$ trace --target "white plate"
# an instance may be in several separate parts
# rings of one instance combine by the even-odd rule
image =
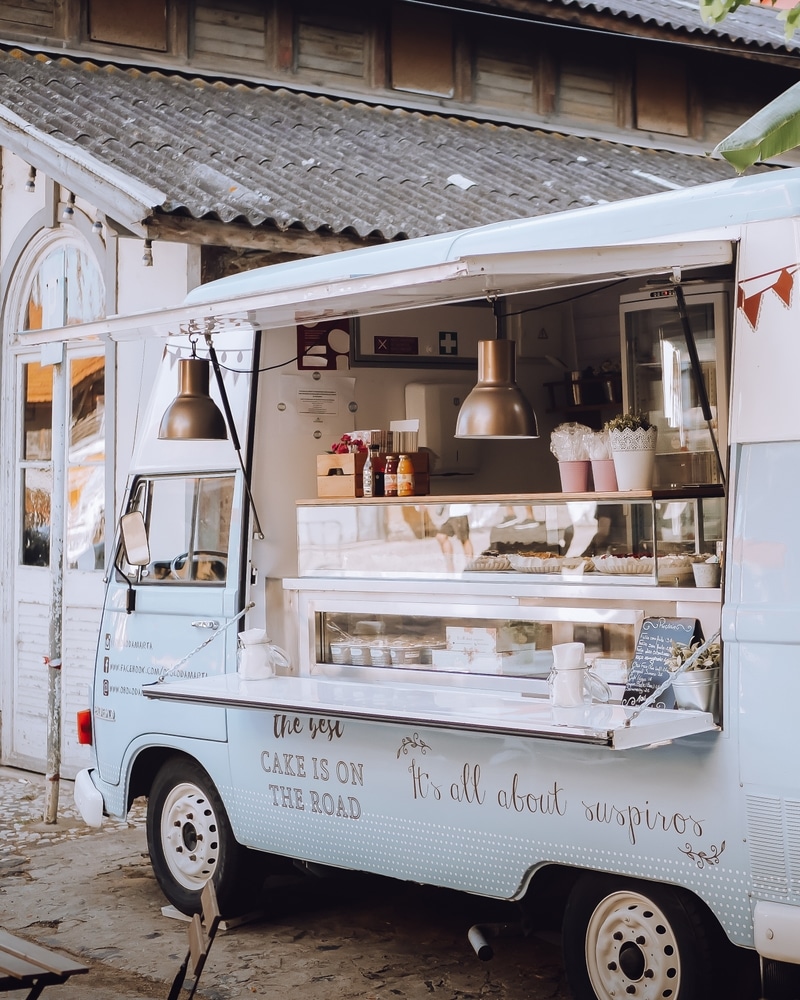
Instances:
[[[516,571],[532,573],[556,573],[560,572],[563,562],[563,557],[553,557],[545,559],[534,556],[522,556],[518,554],[510,553],[508,557],[511,564]]]
[[[496,556],[489,556],[481,555],[473,559],[464,567],[465,571],[506,571],[511,569],[512,567],[508,557],[504,555]]]
[[[595,567],[600,573],[618,575],[635,575],[652,574],[654,567],[654,557],[642,557],[603,555],[593,557],[592,561]],[[679,555],[667,555],[658,558],[658,571],[660,576],[678,576],[691,574],[691,560],[689,556]]]
[[[595,567],[600,573],[619,575],[631,575],[652,574],[654,567],[654,557],[642,557],[602,555],[591,558]]]

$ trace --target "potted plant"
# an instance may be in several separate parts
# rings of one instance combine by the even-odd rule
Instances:
[[[668,670],[675,674],[672,684],[677,706],[681,708],[710,712],[716,716],[721,660],[721,645],[717,638],[707,643],[695,642],[689,645],[672,641],[670,655],[666,662]],[[685,666],[693,656],[692,662]]]
[[[619,414],[605,423],[605,429],[608,433],[619,490],[648,490],[652,485],[657,433],[657,429],[644,414],[629,413]]]

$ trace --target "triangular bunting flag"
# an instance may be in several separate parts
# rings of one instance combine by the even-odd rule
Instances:
[[[775,283],[772,287],[775,292],[788,308],[790,305],[794,283],[793,276],[787,268],[782,268]]]
[[[740,288],[740,300],[739,304],[752,328],[755,330],[757,323],[763,292],[759,292],[749,297],[745,297]]]

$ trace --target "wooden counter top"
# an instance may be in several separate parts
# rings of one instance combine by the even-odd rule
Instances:
[[[501,503],[509,505],[528,505],[599,501],[617,503],[646,500],[663,501],[674,501],[723,497],[725,493],[722,484],[708,484],[649,490],[626,491],[622,492],[552,493],[521,494],[416,496],[412,497],[326,498],[301,499],[296,501],[297,506],[327,506],[380,505],[394,504],[415,506],[431,504],[436,505],[454,503]]]

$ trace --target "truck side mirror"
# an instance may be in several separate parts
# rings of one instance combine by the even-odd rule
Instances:
[[[146,528],[141,511],[135,510],[123,515],[120,519],[120,528],[127,562],[132,566],[146,566],[150,561],[150,552]]]

